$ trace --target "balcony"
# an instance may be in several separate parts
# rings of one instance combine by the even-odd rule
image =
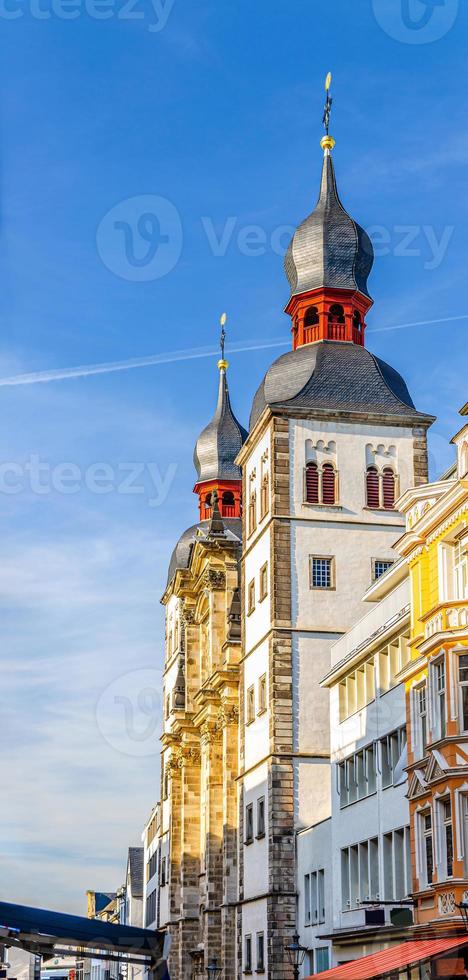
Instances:
[[[443,634],[448,636],[462,632],[468,633],[468,600],[456,600],[452,601],[447,601],[432,609],[429,613],[422,617],[424,625],[424,644]]]

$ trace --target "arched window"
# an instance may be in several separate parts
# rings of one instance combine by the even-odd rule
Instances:
[[[309,503],[315,504],[319,503],[319,478],[318,467],[315,462],[309,462],[306,467],[306,502]]]
[[[366,481],[366,503],[369,508],[377,509],[380,505],[379,480],[379,475],[376,467],[371,466],[367,468]]]
[[[268,512],[269,506],[269,476],[268,472],[263,474],[260,492],[260,521],[264,518]]]
[[[383,507],[386,509],[394,509],[395,501],[395,475],[391,467],[387,467],[383,469],[382,486]]]
[[[360,312],[356,309],[353,314],[353,326],[357,331],[361,331],[362,325],[362,320]]]
[[[329,324],[345,324],[345,320],[344,309],[341,304],[332,304],[329,309],[328,318]]]
[[[211,492],[205,496],[204,503],[205,517],[209,516],[211,511],[212,500],[212,496]]]
[[[222,495],[222,505],[221,509],[222,513],[222,516],[229,517],[234,516],[235,504],[235,500],[233,491],[224,491]]]
[[[304,321],[304,326],[305,328],[313,326],[319,324],[319,319],[318,308],[315,306],[310,306],[306,311]]]
[[[334,468],[332,464],[327,463],[323,465],[322,472],[322,500],[323,504],[333,505],[336,501],[336,477]]]

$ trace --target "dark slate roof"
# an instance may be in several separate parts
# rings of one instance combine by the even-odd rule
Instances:
[[[206,520],[198,523],[187,529],[181,536],[172,554],[169,566],[167,585],[169,585],[178,569],[188,569],[193,543],[198,539],[207,539],[210,527],[210,521]],[[241,541],[242,533],[242,522],[240,518],[223,518],[223,522],[225,530],[225,536],[228,541]]]
[[[143,896],[144,875],[144,847],[130,847],[128,853],[128,874],[130,878],[130,883],[131,893],[134,898],[138,898]]]
[[[226,375],[226,371],[221,367],[218,400],[214,417],[198,438],[194,452],[194,463],[197,473],[197,483],[219,479],[232,480],[241,480],[241,469],[235,464],[235,460],[247,436],[246,432],[234,416],[231,406]]]
[[[330,151],[325,150],[320,193],[316,208],[300,225],[292,238],[285,257],[285,269],[292,295],[323,287],[349,289],[356,289],[368,296],[367,279],[371,271],[374,259],[373,246],[367,234],[346,212],[340,200],[337,189],[334,168]]]
[[[349,342],[321,341],[286,353],[273,363],[264,378],[254,398],[250,420],[251,430],[267,405],[273,408],[283,407],[310,410],[324,410],[398,417],[407,417],[409,421],[430,418],[416,411],[404,379],[395,370],[365,348]]]

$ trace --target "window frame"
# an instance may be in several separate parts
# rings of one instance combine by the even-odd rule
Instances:
[[[249,582],[247,588],[247,616],[251,616],[255,610],[256,606],[256,599],[255,578],[252,578]]]
[[[460,733],[468,732],[468,653],[466,654],[460,654],[458,657],[457,674],[458,672],[459,722]],[[465,717],[464,698],[464,690],[467,689],[467,696],[466,715]],[[461,671],[466,671],[466,680],[461,678]],[[466,661],[466,666],[461,664],[462,660]]]
[[[252,934],[246,934],[244,937],[244,974],[252,974]]]
[[[254,841],[254,821],[253,802],[250,802],[245,805],[245,824],[244,845],[247,846],[251,845]]]
[[[267,710],[267,676],[266,672],[261,675],[258,681],[258,703],[257,716],[264,714]]]
[[[336,591],[336,563],[335,556],[331,555],[320,555],[314,554],[309,556],[309,573],[310,589],[314,591],[325,592]],[[314,585],[314,562],[327,562],[329,567],[329,577],[330,585]]]
[[[263,930],[256,933],[256,973],[265,973],[265,939],[264,932]]]
[[[259,580],[259,603],[263,602],[268,595],[268,560],[260,567]]]
[[[391,567],[396,563],[393,559],[375,558],[371,558],[372,582],[377,582],[382,576],[388,572]],[[378,575],[376,573],[376,568],[379,564],[388,566]]]
[[[257,811],[256,815],[257,819],[256,828],[256,839],[259,840],[263,839],[266,835],[265,807],[265,795],[257,799]],[[260,820],[260,814],[262,814],[262,818]]]
[[[255,706],[256,708],[255,699],[255,684],[250,684],[246,691],[246,725],[252,724],[255,720],[256,715]]]

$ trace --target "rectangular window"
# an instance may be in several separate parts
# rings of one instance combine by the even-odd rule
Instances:
[[[268,593],[268,563],[266,562],[260,570],[260,581],[259,598],[260,602],[264,600]]]
[[[330,967],[329,960],[329,950],[327,947],[315,948],[315,972],[319,973],[327,971]]]
[[[461,723],[462,731],[468,731],[468,655],[463,655],[459,657],[459,675]]]
[[[373,581],[377,580],[391,568],[394,563],[392,560],[382,559],[373,559],[372,566],[372,573]]]
[[[421,758],[425,755],[427,743],[427,706],[426,693],[427,695],[426,683],[415,689],[415,706],[417,725],[417,731],[419,752]]]
[[[257,838],[263,838],[265,835],[265,798],[263,797],[257,801]]]
[[[255,580],[253,579],[248,586],[248,607],[247,611],[248,615],[251,615],[255,609]]]
[[[254,835],[253,818],[253,803],[246,805],[245,816],[246,814],[245,827],[245,843],[249,844],[253,842]]]
[[[161,887],[164,887],[166,884],[166,868],[167,860],[164,856],[164,858],[162,858],[161,867]]]
[[[442,801],[441,806],[442,811],[443,827],[444,861],[445,867],[444,869],[446,877],[449,878],[453,876],[453,838],[451,801],[449,797],[448,799]]]
[[[247,706],[247,724],[251,724],[255,719],[255,688],[252,684],[247,691]]]
[[[256,529],[257,524],[256,507],[256,493],[254,489],[250,494],[249,503],[249,534],[251,535]]]
[[[445,738],[446,732],[446,682],[445,663],[443,659],[434,665],[434,683],[435,713],[436,717],[437,733],[440,738]]]
[[[257,935],[257,966],[256,968],[257,972],[264,972],[265,968],[264,955],[264,933],[260,931]]]
[[[429,812],[421,816],[423,843],[423,853],[425,881],[425,885],[431,885],[433,878],[433,847],[432,824],[432,815],[430,811]]]
[[[334,588],[333,571],[334,560],[332,556],[328,557],[312,556],[311,561],[311,587],[314,589],[330,589]]]
[[[266,674],[264,674],[259,678],[258,687],[258,713],[259,715],[265,712],[267,708],[267,681]]]
[[[319,870],[317,874],[318,909],[318,921],[320,924],[325,922],[325,874],[324,870]]]
[[[406,745],[406,726],[403,727],[391,733],[380,740],[381,760],[382,788],[387,788],[394,785],[395,771],[400,760],[404,749]]]
[[[360,907],[360,903],[374,900],[379,897],[379,845],[377,837],[341,850],[341,873],[342,907],[343,911]]]
[[[304,875],[304,894],[305,916],[305,925],[311,925],[311,902],[310,879],[310,874]]]
[[[410,831],[409,826],[386,834],[383,838],[384,884],[384,896],[386,901],[400,901],[407,897],[412,891],[410,843]]]
[[[454,598],[459,601],[468,598],[468,561],[466,545],[459,540],[454,547]]]
[[[351,673],[340,683],[339,690],[339,699],[340,723],[375,699],[375,662],[373,657]]]
[[[252,935],[246,935],[245,938],[244,968],[244,973],[252,973]]]

